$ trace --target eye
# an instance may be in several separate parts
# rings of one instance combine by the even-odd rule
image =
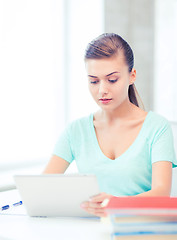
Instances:
[[[113,83],[117,82],[118,79],[114,79],[114,80],[109,79],[108,81],[111,83]]]
[[[91,84],[95,84],[99,82],[96,80],[94,81],[90,81]]]

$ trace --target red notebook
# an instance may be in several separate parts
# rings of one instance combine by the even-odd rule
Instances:
[[[177,210],[177,197],[112,197],[109,202],[106,208],[112,209],[113,208],[172,208]]]
[[[155,215],[173,215],[177,216],[177,197],[137,197],[131,196],[129,197],[112,197],[109,202],[107,206],[105,208],[108,213],[121,213],[130,214]]]

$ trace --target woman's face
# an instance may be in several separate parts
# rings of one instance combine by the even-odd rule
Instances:
[[[129,73],[127,64],[126,64],[123,53],[121,51],[118,56],[115,56],[111,58],[97,59],[86,59],[86,67],[88,75],[89,83],[89,89],[93,98],[96,102],[102,109],[109,110],[113,110],[117,109],[121,105],[125,103],[129,102],[128,93],[129,84],[130,85],[134,83],[136,76],[136,72],[133,68],[131,73]]]

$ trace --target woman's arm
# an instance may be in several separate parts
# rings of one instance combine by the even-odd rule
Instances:
[[[53,155],[50,160],[45,169],[43,172],[45,174],[49,174],[64,173],[68,167],[70,163],[63,159],[55,155]]]
[[[152,185],[151,190],[148,191],[137,195],[135,195],[135,197],[142,196],[170,196],[172,179],[172,163],[167,161],[160,161],[152,164]],[[106,216],[104,209],[104,207],[102,204],[105,199],[108,199],[112,196],[105,193],[102,193],[94,197],[89,201],[82,204],[81,207],[91,214],[95,214],[97,216],[102,217]]]
[[[172,163],[167,161],[159,161],[152,164],[152,185],[151,190],[148,191],[137,195],[135,196],[170,196],[171,191],[172,177]]]

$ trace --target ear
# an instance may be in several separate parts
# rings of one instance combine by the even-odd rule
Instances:
[[[135,84],[134,83],[136,79],[136,70],[133,68],[130,74],[129,83],[129,85]]]

